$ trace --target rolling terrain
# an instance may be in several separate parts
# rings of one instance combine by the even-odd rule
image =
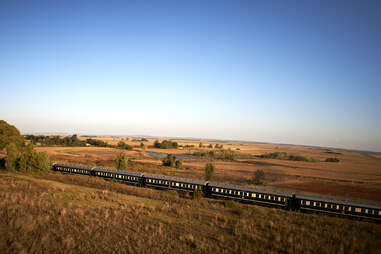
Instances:
[[[252,186],[252,178],[256,170],[263,170],[265,174],[264,184],[259,187],[294,191],[332,196],[350,199],[356,199],[375,202],[381,202],[381,161],[377,156],[360,153],[342,151],[338,152],[331,150],[298,146],[263,144],[221,143],[225,149],[230,149],[240,154],[248,155],[248,158],[231,160],[213,160],[216,170],[212,180],[229,183]],[[137,147],[140,143],[123,140],[134,147],[133,151],[122,150],[111,148],[91,147],[36,147],[40,151],[46,151],[55,162],[69,163],[113,168],[116,155],[120,152],[124,152],[129,159],[128,166],[129,170],[200,179],[204,178],[205,159],[183,159],[183,164],[181,169],[161,166],[161,159],[146,153],[147,151],[161,153],[182,154],[191,154],[197,151],[211,151],[215,149],[205,148],[198,148],[199,141],[181,140],[175,140],[183,146],[195,146],[190,148],[166,149],[151,148],[154,138],[145,143],[145,148]],[[300,155],[315,159],[315,162],[295,161],[259,158],[255,156],[274,152],[282,152]],[[122,139],[106,137],[99,139],[115,145]],[[339,163],[325,162],[325,158],[334,157],[341,159]],[[215,146],[218,142],[202,142],[206,145],[211,144]]]
[[[381,239],[381,225],[319,215],[304,214],[276,209],[239,204],[231,201],[219,201],[206,199],[192,200],[189,195],[170,191],[161,191],[130,186],[89,176],[65,175],[58,173],[25,174],[0,172],[0,231],[0,250],[4,253],[35,253],[46,252],[50,253],[85,252],[91,249],[93,253],[115,252],[122,253],[171,253],[179,251],[186,253],[204,253],[208,252],[237,253],[378,253]]]

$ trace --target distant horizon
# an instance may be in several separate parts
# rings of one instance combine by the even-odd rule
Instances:
[[[203,141],[218,142],[225,142],[223,143],[232,142],[238,142],[252,144],[267,144],[287,146],[296,146],[309,147],[319,149],[331,149],[352,152],[363,152],[368,153],[381,154],[381,151],[366,150],[362,149],[343,147],[322,146],[316,145],[305,144],[287,143],[278,143],[262,141],[252,140],[242,140],[230,139],[208,138],[193,137],[177,136],[162,136],[146,134],[117,134],[95,133],[82,133],[60,132],[55,132],[51,131],[41,132],[35,131],[37,132],[21,132],[21,135],[34,135],[57,136],[68,136],[77,135],[81,137],[87,136],[104,137],[137,137],[157,139],[164,139],[187,140]]]

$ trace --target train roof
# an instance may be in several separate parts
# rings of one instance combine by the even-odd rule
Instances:
[[[279,191],[267,189],[254,188],[243,186],[238,185],[221,183],[215,182],[210,182],[209,181],[208,186],[213,187],[223,188],[230,189],[239,190],[243,191],[261,193],[275,195],[279,195],[283,196],[292,197],[293,194],[291,192]]]
[[[144,177],[157,179],[162,180],[172,181],[179,182],[195,184],[200,185],[205,185],[206,183],[206,181],[202,180],[185,178],[169,176],[160,175],[152,174],[143,174]]]
[[[93,168],[94,167],[86,166],[79,165],[67,164],[59,163],[55,163],[54,166],[58,166],[70,168],[81,169],[88,170],[92,170]]]
[[[306,194],[295,194],[296,198],[324,202],[333,203],[337,204],[354,206],[372,208],[377,209],[381,209],[381,204],[370,203],[361,201],[347,200],[339,199],[335,198],[318,196],[314,195]]]
[[[137,176],[141,177],[143,174],[139,172],[128,171],[124,170],[118,170],[106,168],[93,168],[94,171],[100,172],[111,173],[115,173],[124,175]]]

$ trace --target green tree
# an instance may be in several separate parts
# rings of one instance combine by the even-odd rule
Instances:
[[[215,165],[212,163],[207,163],[205,169],[205,180],[207,181],[211,179],[214,173],[215,169]]]
[[[5,121],[4,120],[0,120],[0,150],[4,149],[8,144],[13,143],[18,147],[22,147],[24,144],[24,139],[20,134],[19,130],[14,126],[9,124]]]
[[[117,169],[122,170],[126,169],[127,165],[126,157],[124,153],[120,153],[115,160],[115,165]]]
[[[36,169],[42,171],[46,171],[50,170],[52,166],[51,163],[50,159],[47,153],[45,152],[37,152],[36,154],[37,158],[37,162],[35,166]]]
[[[5,159],[5,168],[10,171],[13,170],[15,170],[17,166],[17,161],[19,156],[19,152],[17,147],[15,143],[12,142],[12,143],[7,144],[6,149],[6,153],[7,155]]]
[[[176,157],[171,154],[168,154],[165,159],[164,157],[162,160],[162,165],[164,166],[173,167],[175,163],[176,159]]]

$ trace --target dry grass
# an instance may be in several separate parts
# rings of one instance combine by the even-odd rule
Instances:
[[[321,162],[310,162],[290,161],[271,159],[251,159],[236,161],[215,161],[216,169],[213,180],[223,182],[248,185],[256,170],[262,170],[266,173],[265,188],[271,188],[341,197],[345,198],[381,202],[381,160],[375,155],[367,155],[350,152],[340,152],[340,154],[332,154],[323,149],[308,148],[300,146],[294,146],[263,144],[247,144],[233,142],[223,143],[224,148],[239,149],[240,152],[253,155],[275,152],[286,152],[290,154],[297,154],[318,159]],[[150,151],[179,154],[190,153],[198,149],[199,141],[185,140],[175,140],[182,145],[192,145],[196,147],[187,150],[175,149],[167,149],[137,148],[133,151],[123,151],[133,162],[128,165],[129,170],[202,179],[204,175],[204,169],[206,161],[184,160],[182,169],[162,167],[160,159],[145,153],[145,151]],[[87,147],[37,147],[41,151],[47,151],[53,161],[105,167],[114,167],[113,160],[121,150],[109,148]],[[102,140],[113,144],[119,142],[122,138],[98,137]],[[328,157],[338,157],[341,161],[337,163],[322,162]],[[141,142],[133,142],[124,140],[131,145],[139,145]],[[155,139],[150,139],[145,145],[152,145]],[[215,146],[216,142],[202,141],[204,145],[211,143]]]
[[[39,175],[26,175],[10,173],[0,173],[0,252],[5,253],[15,252],[20,253],[71,253],[75,252],[92,253],[107,253],[111,252],[124,253],[174,253],[259,253],[379,253],[381,244],[381,225],[316,215],[311,215],[213,200],[203,199],[196,201],[185,195],[130,186],[93,177],[65,175],[52,173]]]

